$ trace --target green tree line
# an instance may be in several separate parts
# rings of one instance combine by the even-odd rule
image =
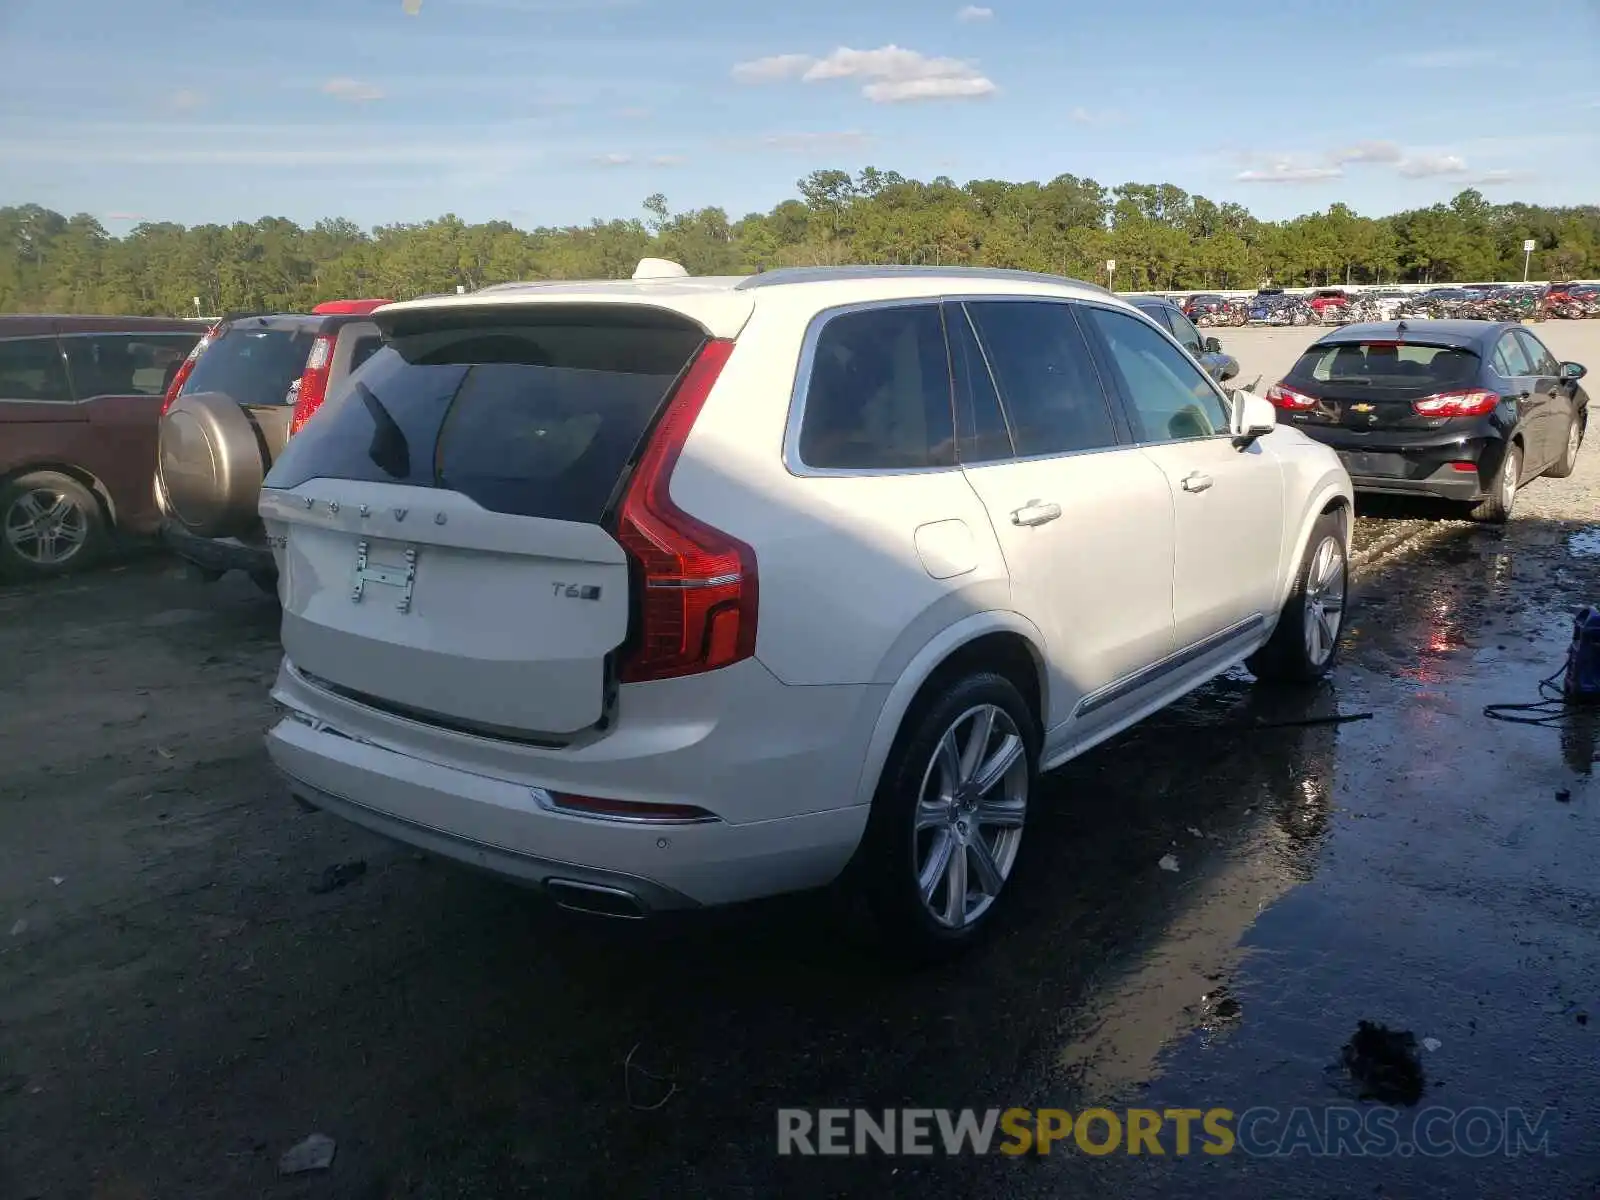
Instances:
[[[247,309],[302,309],[327,298],[383,296],[396,299],[514,280],[625,277],[645,255],[677,259],[693,274],[741,274],[786,266],[852,263],[996,266],[1078,276],[1104,282],[1106,259],[1117,260],[1114,287],[1125,291],[1248,288],[1268,280],[1290,286],[1406,281],[1437,282],[1522,278],[1524,239],[1535,241],[1534,278],[1562,279],[1600,276],[1600,206],[1555,208],[1519,203],[1493,204],[1469,188],[1447,203],[1381,217],[1362,217],[1341,203],[1288,221],[1262,221],[1236,202],[1219,204],[1170,184],[1126,184],[1111,188],[1071,174],[1040,182],[915,180],[869,167],[856,174],[820,169],[798,182],[798,197],[735,221],[717,207],[674,213],[659,193],[645,200],[641,217],[527,231],[501,220],[469,225],[454,214],[417,224],[380,225],[368,231],[345,219],[324,219],[307,229],[283,218],[188,227],[168,222],[142,222],[118,239],[89,214],[66,216],[34,204],[0,208],[0,310],[161,314],[208,313]]]

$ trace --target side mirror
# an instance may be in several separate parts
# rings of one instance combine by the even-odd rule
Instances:
[[[1258,438],[1271,433],[1277,425],[1277,409],[1270,401],[1250,391],[1236,390],[1232,397],[1231,430],[1236,445],[1244,446],[1254,442]]]
[[[1575,362],[1563,362],[1560,366],[1560,377],[1564,380],[1576,381],[1585,377],[1588,369],[1583,365]]]
[[[1221,377],[1221,381],[1226,382],[1231,380],[1239,374],[1240,368],[1237,360],[1229,357],[1222,368]]]
[[[1203,348],[1206,353],[1218,354],[1223,352],[1222,344],[1216,336],[1206,337],[1203,344]]]

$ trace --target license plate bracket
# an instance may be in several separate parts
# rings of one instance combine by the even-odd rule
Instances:
[[[357,544],[357,558],[350,601],[360,604],[366,596],[368,584],[399,589],[401,594],[395,603],[400,613],[409,613],[412,603],[416,575],[417,551],[414,546],[407,546],[404,550],[402,563],[397,564],[374,562],[371,556],[371,544],[365,538]]]

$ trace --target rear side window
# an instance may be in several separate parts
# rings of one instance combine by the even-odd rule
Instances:
[[[1287,378],[1291,382],[1295,381],[1350,385],[1405,390],[1441,390],[1454,386],[1467,386],[1475,382],[1480,360],[1472,352],[1459,348],[1376,341],[1313,346],[1299,359]]]
[[[946,319],[957,397],[958,455],[961,463],[972,465],[1013,458],[1016,452],[1000,403],[992,376],[968,317],[960,304],[947,306]]]
[[[1117,437],[1108,405],[1086,342],[1069,305],[1059,302],[1017,301],[985,301],[966,304],[997,383],[1019,457],[1029,457],[1099,449],[1116,445]]]
[[[701,331],[681,324],[626,324],[623,318],[597,318],[594,324],[489,325],[476,322],[426,328],[394,337],[328,399],[319,415],[290,441],[265,481],[270,488],[291,488],[315,478],[364,480],[454,490],[495,512],[584,523],[599,522],[623,473],[671,387],[704,340]]]
[[[1532,367],[1521,345],[1514,335],[1508,332],[1498,340],[1493,358],[1494,369],[1503,378],[1514,378],[1531,375]]]
[[[69,364],[75,392],[80,399],[98,396],[163,396],[177,371],[199,338],[198,334],[141,335],[119,334],[67,335],[61,339]]]
[[[64,402],[72,399],[60,348],[53,337],[0,340],[0,398],[12,400],[53,401]]]
[[[182,388],[184,394],[213,392],[226,394],[240,404],[258,406],[293,404],[291,390],[299,381],[315,337],[305,330],[236,325],[229,328],[203,352]]]
[[[826,321],[816,341],[798,445],[801,462],[812,468],[857,470],[930,468],[954,465],[950,369],[939,305],[930,303],[872,308],[843,313]]]
[[[382,338],[369,336],[357,339],[351,347],[348,370],[352,374],[357,370],[382,347]]]

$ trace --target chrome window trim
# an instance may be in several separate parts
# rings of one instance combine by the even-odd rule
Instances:
[[[1125,315],[1131,309],[1137,317],[1153,328],[1178,350],[1179,354],[1192,365],[1221,404],[1226,419],[1231,423],[1232,406],[1225,393],[1207,371],[1194,362],[1193,357],[1176,339],[1171,332],[1140,309],[1130,304],[1126,307],[1109,305],[1095,300],[1075,301],[1085,307],[1094,307]],[[1130,444],[1139,448],[1179,445],[1202,444],[1227,440],[1231,443],[1234,437],[1231,427],[1223,432],[1199,438],[1172,438],[1152,440],[1135,440]],[[1117,391],[1120,399],[1122,390],[1119,384]],[[1131,417],[1138,414],[1130,414],[1130,429],[1133,425]],[[1142,417],[1138,422],[1139,428],[1143,427]],[[1096,336],[1101,337],[1097,329]]]

